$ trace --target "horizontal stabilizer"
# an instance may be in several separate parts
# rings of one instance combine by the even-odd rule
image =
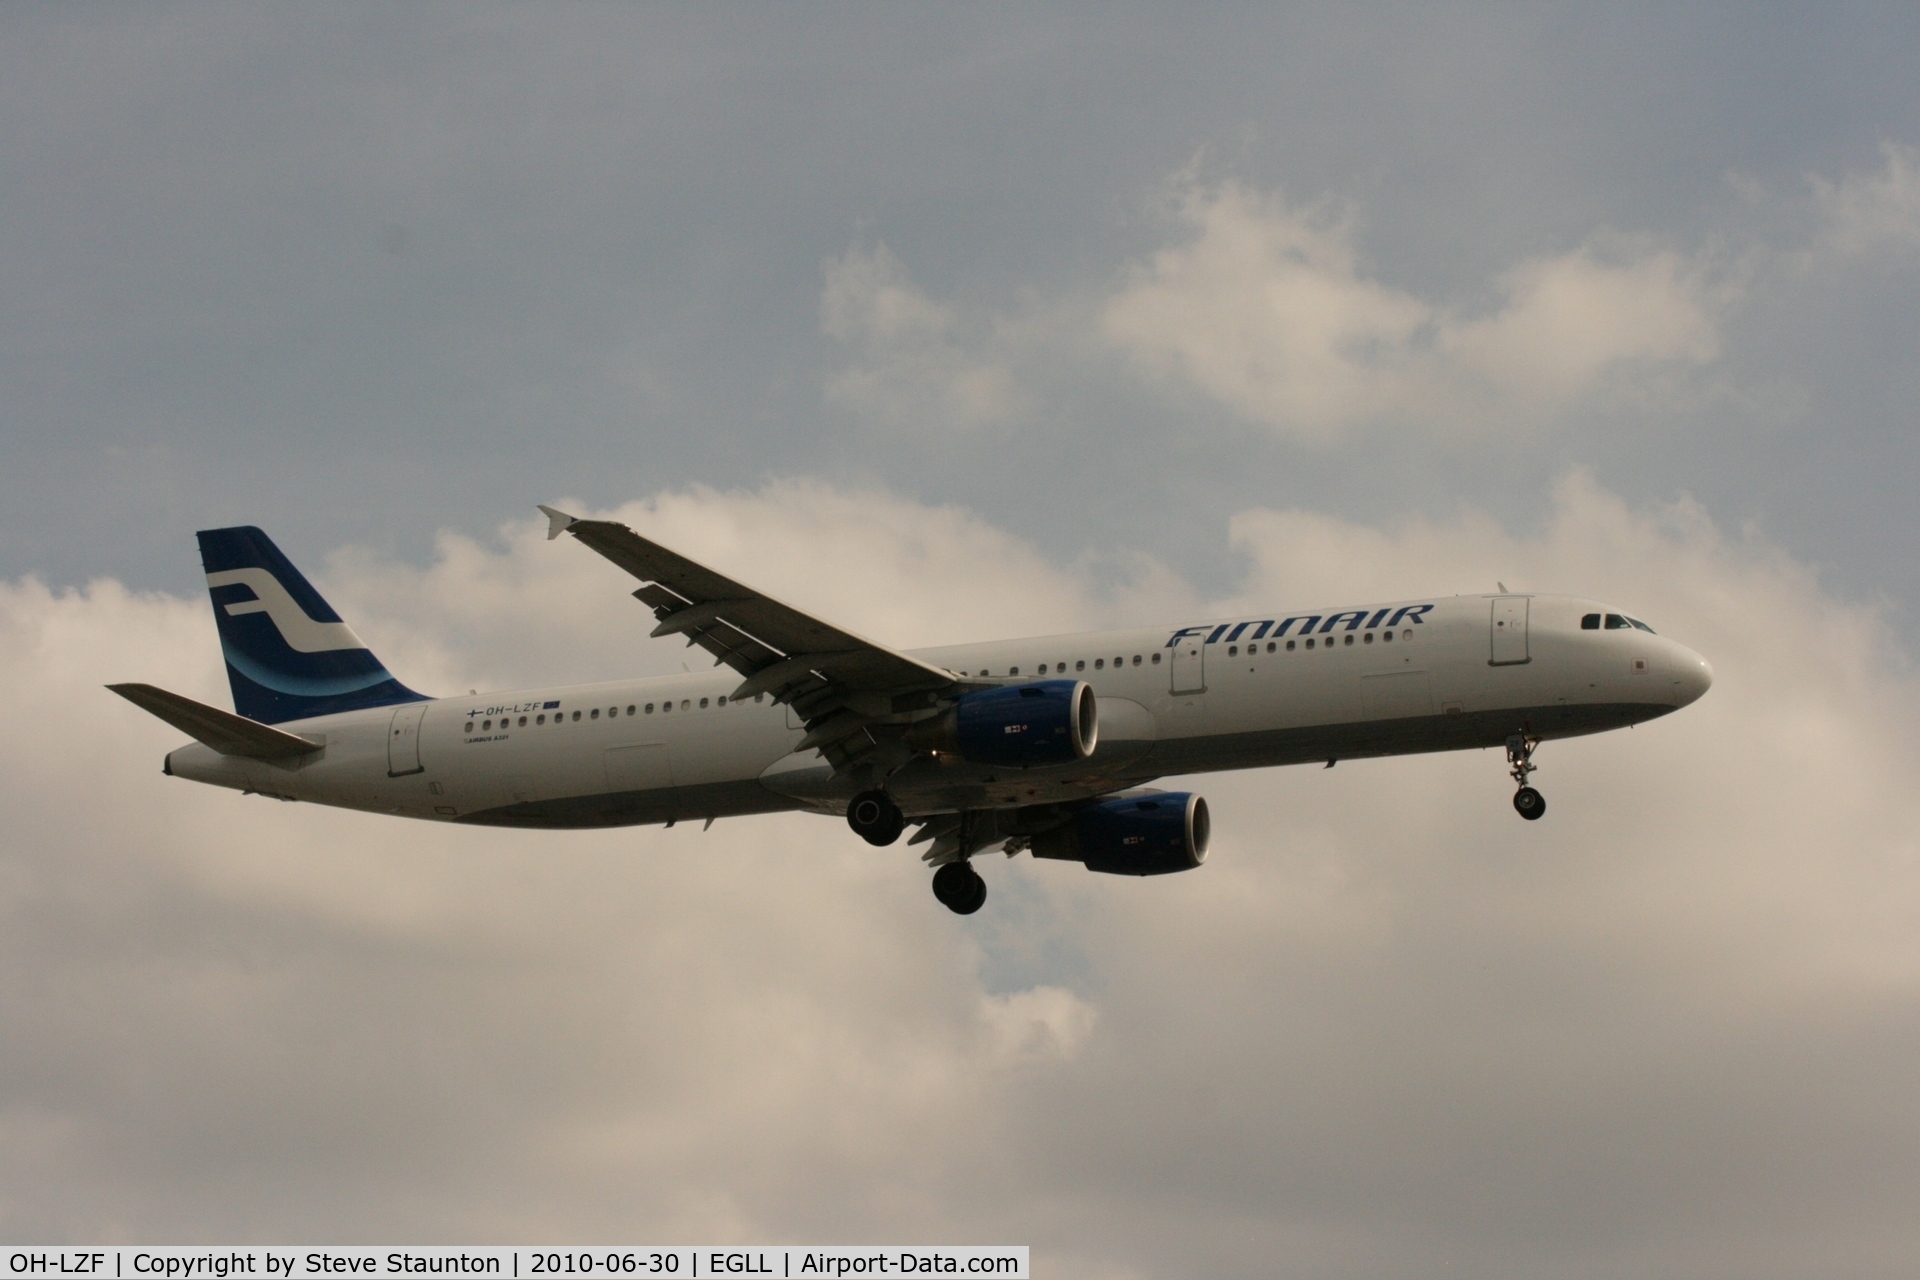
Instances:
[[[106,686],[112,691],[223,755],[266,760],[288,759],[321,751],[321,744],[147,684],[127,683]]]

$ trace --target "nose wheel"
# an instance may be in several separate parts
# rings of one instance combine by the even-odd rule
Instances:
[[[1521,817],[1530,821],[1539,819],[1546,812],[1546,803],[1543,796],[1529,784],[1529,776],[1538,768],[1530,762],[1539,740],[1525,733],[1509,737],[1506,742],[1507,756],[1512,776],[1518,788],[1513,799],[1514,807]]]
[[[849,803],[846,814],[848,823],[852,830],[872,845],[885,846],[896,841],[904,829],[905,819],[901,810],[884,791],[870,790],[857,794]]]
[[[941,866],[933,875],[932,886],[935,897],[956,914],[967,915],[977,912],[984,903],[987,895],[987,887],[984,881],[965,858]]]

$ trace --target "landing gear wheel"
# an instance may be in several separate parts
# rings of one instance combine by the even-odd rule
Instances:
[[[1521,817],[1530,821],[1539,819],[1547,809],[1543,795],[1529,785],[1529,776],[1539,768],[1531,763],[1531,758],[1540,741],[1529,733],[1524,732],[1509,737],[1506,742],[1506,751],[1512,777],[1518,789],[1513,799],[1514,807]]]
[[[986,901],[987,889],[985,882],[966,860],[946,863],[935,872],[932,883],[933,892],[938,900],[956,914],[967,915],[977,912]]]
[[[870,790],[856,795],[849,804],[846,816],[851,829],[872,845],[885,846],[896,841],[904,829],[905,821],[903,813],[884,791]]]

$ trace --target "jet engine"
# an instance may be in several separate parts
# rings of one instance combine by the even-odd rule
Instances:
[[[918,748],[952,752],[972,764],[1024,767],[1069,763],[1092,756],[1098,737],[1097,699],[1088,683],[1057,679],[966,693],[941,715],[914,728],[906,741]]]
[[[1191,793],[1145,792],[1113,797],[1081,809],[1070,822],[1031,837],[1032,856],[1083,862],[1090,871],[1141,876],[1165,874],[1197,868],[1205,861],[1210,837],[1210,816],[1204,797]]]

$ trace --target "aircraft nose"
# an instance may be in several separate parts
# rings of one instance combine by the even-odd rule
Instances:
[[[1699,699],[1711,687],[1713,680],[1713,668],[1707,660],[1689,650],[1683,650],[1676,663],[1674,681],[1677,706],[1686,706]]]

